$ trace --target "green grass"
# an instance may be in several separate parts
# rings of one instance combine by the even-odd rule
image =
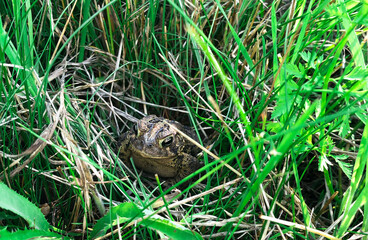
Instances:
[[[157,239],[167,236],[177,239],[222,239],[287,238],[314,239],[320,237],[347,239],[355,235],[367,239],[368,224],[367,153],[367,100],[368,82],[366,37],[368,4],[355,1],[295,1],[295,6],[286,1],[244,1],[239,3],[228,1],[185,2],[179,1],[49,1],[0,1],[0,57],[1,61],[0,104],[0,177],[15,204],[9,206],[7,194],[0,195],[0,234],[13,239],[20,235],[78,238],[122,238]],[[208,149],[198,157],[206,165],[179,184],[189,181],[188,186],[178,193],[156,185],[165,179],[149,179],[137,169],[128,169],[117,156],[117,139],[147,113],[178,121],[193,128],[198,135],[200,144]],[[32,221],[32,214],[43,219],[34,207],[30,215],[24,208],[29,204],[43,210],[48,224],[40,230]]]

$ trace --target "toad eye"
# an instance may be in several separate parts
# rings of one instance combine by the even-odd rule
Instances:
[[[161,147],[164,148],[170,146],[173,142],[173,136],[169,136],[167,137],[160,142]]]

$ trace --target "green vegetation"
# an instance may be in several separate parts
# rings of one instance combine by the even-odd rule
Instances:
[[[166,236],[176,239],[279,239],[284,238],[315,239],[321,236],[332,239],[356,236],[368,239],[368,178],[367,173],[368,145],[367,112],[368,89],[367,50],[368,4],[364,1],[210,1],[164,1],[72,0],[38,1],[0,0],[0,135],[0,236],[5,239],[15,239],[45,237],[126,239],[134,236],[140,239],[158,239]],[[165,179],[152,179],[136,169],[128,169],[117,156],[117,139],[145,114],[153,114],[175,120],[194,128],[204,149],[198,158],[206,165],[190,176],[188,187],[173,191],[157,184]]]

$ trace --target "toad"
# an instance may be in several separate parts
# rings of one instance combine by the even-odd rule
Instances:
[[[155,174],[166,179],[171,184],[178,182],[204,165],[197,160],[196,156],[200,149],[181,135],[174,127],[175,127],[196,141],[199,140],[189,127],[184,126],[178,122],[166,119],[153,115],[149,115],[140,120],[127,132],[123,134],[119,147],[119,157],[123,160],[126,165],[131,166],[130,158],[132,158],[135,166],[140,169],[146,172]]]

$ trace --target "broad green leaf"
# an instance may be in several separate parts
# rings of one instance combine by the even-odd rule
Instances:
[[[302,78],[303,77],[303,73],[299,70],[297,66],[294,64],[286,63],[288,64],[285,64],[286,71],[290,74],[298,78]]]
[[[352,175],[352,170],[353,166],[352,164],[341,161],[339,159],[347,158],[349,156],[344,155],[340,155],[338,156],[333,156],[336,161],[346,176],[350,179],[351,179]]]
[[[368,78],[368,69],[361,67],[355,67],[350,73],[344,76],[344,79],[349,80],[367,80]]]
[[[276,122],[271,122],[266,125],[268,131],[272,132],[277,133],[282,130],[283,126],[284,125],[280,122],[278,122],[274,121]]]
[[[285,85],[280,87],[281,89],[278,96],[277,97],[276,105],[271,115],[271,119],[275,119],[280,116],[290,111],[293,106],[293,102],[299,103],[301,99],[301,97],[296,95],[295,93],[298,88],[298,86],[294,81],[290,80],[285,83]],[[295,100],[293,99],[296,98]]]
[[[51,239],[56,240],[60,239],[64,239],[62,240],[70,239],[55,233],[47,231],[37,230],[23,230],[14,232],[10,232],[5,229],[1,229],[3,230],[0,230],[0,239],[5,240],[9,239],[10,240],[19,240],[30,239],[34,240],[41,239],[45,240],[46,239]]]
[[[345,137],[348,133],[350,129],[349,118],[349,116],[345,115],[343,117],[342,115],[342,120],[343,120],[340,127],[339,128],[339,134],[341,137]]]
[[[363,122],[368,122],[368,117],[365,113],[361,112],[356,112],[355,115]]]
[[[18,215],[26,220],[31,228],[35,228],[35,229],[47,231],[49,228],[49,224],[46,220],[40,209],[37,207],[27,199],[6,186],[4,183],[0,182],[0,208],[8,210]]]
[[[312,56],[312,53],[308,52],[302,52],[301,54],[300,52],[300,57],[301,55],[302,59],[308,63],[309,67],[315,69],[316,67],[314,62],[316,57],[316,53],[314,51]]]
[[[138,220],[137,224],[140,224],[141,226],[156,230],[161,232],[173,239],[203,239],[200,235],[184,227],[178,223],[153,214],[151,211],[142,209],[135,204],[131,202],[126,202],[114,207],[103,217],[97,222],[92,232],[91,237],[94,238],[101,236],[105,234],[107,230],[115,226],[119,223],[121,225],[126,222],[136,220]],[[148,217],[145,219],[141,218]]]

